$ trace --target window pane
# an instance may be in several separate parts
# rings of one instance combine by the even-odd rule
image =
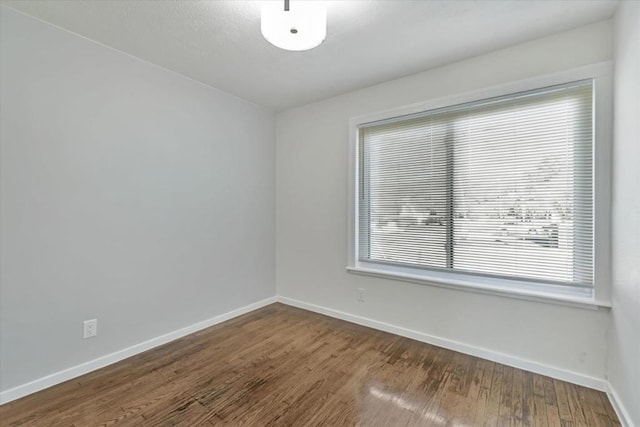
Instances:
[[[591,113],[590,86],[565,91],[562,95],[555,93],[536,96],[526,101],[474,111],[457,120],[454,147],[454,268],[477,272],[556,281],[591,283],[590,270],[591,259],[576,260],[578,245],[591,245],[590,231],[591,227]],[[587,263],[587,269],[580,266],[579,262]],[[582,209],[582,215],[575,215]]]
[[[361,223],[368,245],[362,245],[361,258],[386,262],[396,262],[438,267],[447,267],[446,237],[447,231],[447,197],[446,142],[452,131],[446,121],[421,119],[383,126],[365,134],[363,145],[365,167],[364,171],[366,214]]]

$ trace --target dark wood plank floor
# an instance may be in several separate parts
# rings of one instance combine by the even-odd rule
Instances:
[[[610,426],[619,424],[606,396],[600,392],[459,353],[279,304],[274,304],[102,369],[0,407],[0,424],[39,426],[148,425],[349,426],[505,426],[514,425],[547,426]]]

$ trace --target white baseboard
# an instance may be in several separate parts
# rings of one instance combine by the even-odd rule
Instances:
[[[274,296],[208,319],[168,333],[118,351],[46,376],[4,391],[0,393],[0,404],[4,404],[14,400],[99,369],[148,350],[209,327],[276,302],[278,298]]]
[[[278,302],[343,320],[416,340],[510,366],[591,388],[605,392],[610,391],[606,380],[543,364],[483,348],[401,327],[371,319],[285,297],[277,296]]]
[[[633,427],[634,425],[632,422],[630,414],[622,403],[622,401],[619,396],[615,389],[614,389],[609,382],[607,395],[623,427]]]

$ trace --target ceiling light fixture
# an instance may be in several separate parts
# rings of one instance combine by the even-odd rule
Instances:
[[[266,1],[262,2],[261,19],[261,30],[264,38],[272,44],[283,49],[293,51],[299,51],[311,49],[322,43],[326,36],[326,8],[322,1],[309,0],[305,1],[299,0],[292,2],[284,0],[284,8],[280,1]]]

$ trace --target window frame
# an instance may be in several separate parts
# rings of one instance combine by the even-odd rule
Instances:
[[[347,272],[423,284],[532,300],[557,303],[587,308],[610,307],[610,236],[612,113],[612,63],[608,61],[578,68],[507,83],[475,91],[454,94],[406,106],[351,118],[349,122],[349,189],[349,227]],[[594,242],[593,287],[588,289],[527,280],[510,279],[450,271],[440,271],[363,261],[358,259],[359,227],[359,204],[358,189],[361,184],[360,155],[360,126],[369,123],[482,100],[586,79],[594,79],[594,95],[593,125],[594,133],[593,152]]]

